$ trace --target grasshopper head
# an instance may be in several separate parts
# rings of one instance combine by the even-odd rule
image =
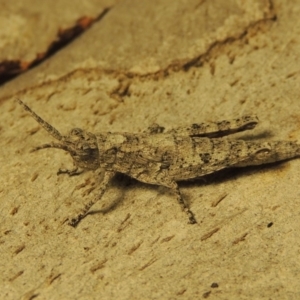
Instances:
[[[24,103],[21,100],[17,99],[18,103],[27,111],[28,111],[31,115],[41,126],[59,142],[53,142],[36,147],[31,151],[36,151],[41,149],[50,148],[56,148],[64,150],[70,153],[74,161],[75,166],[83,169],[96,170],[99,166],[99,153],[96,136],[93,134],[78,128],[72,129],[68,135],[64,136],[60,134],[60,132],[51,125],[45,121],[34,112]]]
[[[69,152],[73,159],[76,166],[85,169],[89,169],[94,170],[99,167],[99,152],[97,144],[97,140],[95,135],[89,132],[83,130],[79,128],[75,128],[70,131],[69,135],[63,137],[62,141],[61,141],[64,146],[66,146],[66,150]]]

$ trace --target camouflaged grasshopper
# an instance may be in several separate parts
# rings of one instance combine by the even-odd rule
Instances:
[[[195,217],[187,206],[180,193],[177,182],[197,178],[226,168],[247,166],[264,164],[293,158],[300,155],[300,145],[295,142],[285,141],[255,142],[238,139],[230,139],[224,136],[243,131],[252,129],[258,124],[257,116],[244,116],[237,119],[227,121],[193,124],[187,127],[180,127],[167,131],[162,127],[156,124],[148,128],[147,132],[139,133],[115,132],[91,133],[79,128],[72,129],[68,135],[64,136],[57,130],[42,119],[20,100],[16,101],[50,134],[58,141],[36,147],[32,151],[48,148],[57,148],[69,152],[73,159],[75,168],[71,170],[59,170],[58,174],[66,173],[70,176],[79,174],[86,170],[96,170],[100,168],[104,169],[104,177],[100,189],[99,197],[92,200],[85,205],[80,213],[69,221],[70,225],[75,226],[87,215],[89,210],[103,195],[111,178],[118,172],[129,176],[145,183],[164,186],[172,190],[176,195],[178,203],[187,214],[189,219],[189,223],[196,223]]]

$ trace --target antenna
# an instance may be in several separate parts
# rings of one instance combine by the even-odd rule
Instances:
[[[34,112],[23,102],[19,99],[16,99],[19,104],[27,111],[31,114],[31,115],[45,130],[55,138],[58,140],[62,140],[63,138],[63,137],[58,130],[55,129],[55,128],[45,121]]]

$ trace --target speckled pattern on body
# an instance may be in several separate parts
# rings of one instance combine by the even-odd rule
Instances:
[[[279,141],[261,142],[245,141],[241,139],[231,139],[225,136],[238,132],[252,129],[258,124],[257,116],[245,116],[232,120],[196,124],[186,127],[180,127],[167,131],[161,126],[154,124],[143,133],[111,132],[96,133],[94,134],[78,128],[72,129],[68,135],[64,136],[57,130],[38,116],[25,104],[21,100],[17,100],[46,131],[59,141],[35,147],[32,151],[48,148],[58,148],[69,152],[73,159],[75,169],[69,170],[59,170],[58,174],[78,175],[86,170],[96,170],[100,168],[104,170],[104,176],[99,191],[99,196],[87,203],[79,214],[69,220],[69,225],[76,226],[84,218],[90,209],[103,195],[111,178],[118,172],[129,176],[145,183],[164,186],[172,190],[176,195],[178,203],[187,214],[191,224],[197,223],[194,215],[185,202],[181,195],[177,182],[197,178],[226,168],[265,164],[292,158],[300,156],[300,145],[291,141]]]

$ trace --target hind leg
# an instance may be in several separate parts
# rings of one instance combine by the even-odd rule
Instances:
[[[181,127],[175,128],[165,132],[170,133],[181,136],[189,136],[206,137],[210,138],[215,137],[220,137],[247,130],[253,129],[258,123],[258,118],[255,116],[245,116],[235,119],[229,120],[225,120],[218,122],[209,122],[193,124],[191,126]]]

